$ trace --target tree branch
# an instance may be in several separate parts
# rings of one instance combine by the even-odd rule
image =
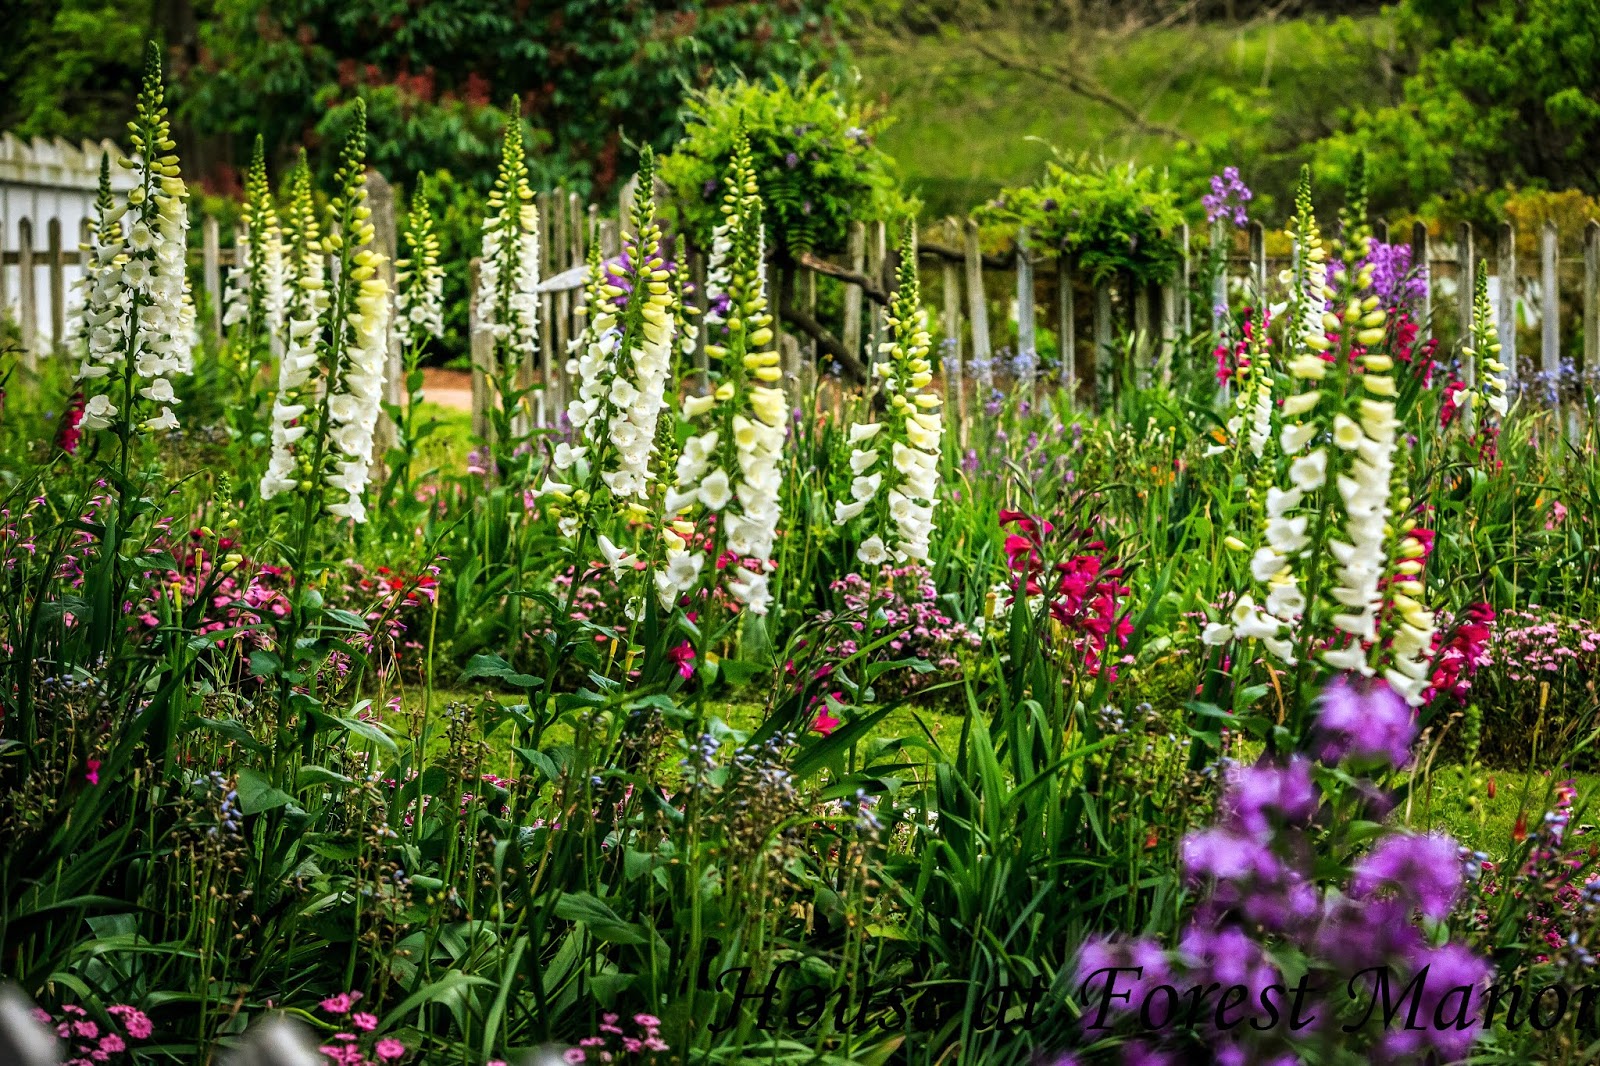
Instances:
[[[797,264],[819,273],[859,286],[867,296],[881,305],[887,305],[888,296],[876,281],[864,274],[820,258],[809,252],[802,252],[796,258]]]
[[[1026,60],[1004,54],[985,43],[979,36],[969,34],[965,40],[976,51],[1007,69],[1029,74],[1044,80],[1062,85],[1070,91],[1108,107],[1139,129],[1187,144],[1194,144],[1192,138],[1174,127],[1148,120],[1134,107],[1093,81],[1056,64],[1044,62],[1037,57],[1030,57]]]
[[[866,381],[866,368],[856,354],[852,353],[818,321],[798,306],[786,305],[782,309],[782,317],[816,342],[820,354],[826,354],[841,365],[850,376],[858,381]]]

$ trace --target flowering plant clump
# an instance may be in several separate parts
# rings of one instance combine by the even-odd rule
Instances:
[[[992,612],[1002,620],[1020,602],[1030,611],[1041,608],[1061,638],[1058,651],[1071,661],[1081,663],[1088,676],[1098,675],[1108,659],[1133,631],[1125,612],[1119,612],[1119,600],[1131,591],[1119,581],[1125,572],[1120,567],[1107,565],[1110,559],[1105,542],[1091,539],[1087,531],[1057,534],[1053,523],[1016,511],[1002,510],[998,516],[1002,527],[1013,527],[1003,545],[1010,574],[1004,596],[996,596]]]
[[[598,1034],[581,1040],[577,1046],[563,1052],[563,1061],[574,1066],[587,1063],[643,1064],[664,1061],[661,1056],[672,1049],[660,1036],[661,1020],[647,1014],[635,1014],[631,1020],[632,1032],[623,1029],[619,1015],[607,1012],[602,1017]]]
[[[876,635],[889,637],[885,645],[868,661],[920,660],[936,668],[930,672],[903,671],[884,676],[879,685],[889,682],[894,690],[915,691],[934,680],[955,677],[963,670],[963,652],[980,646],[982,635],[950,615],[941,602],[929,570],[914,564],[903,567],[883,569],[871,579],[854,572],[830,583],[830,590],[838,595],[850,627],[858,634],[865,634],[869,614],[877,611]],[[842,639],[825,650],[824,659],[845,659],[857,654],[864,637]],[[831,609],[817,614],[818,623],[832,622],[836,616]]]
[[[400,1063],[408,1057],[408,1050],[403,1042],[391,1036],[377,1037],[371,1036],[378,1027],[378,1017],[357,1007],[364,995],[357,990],[327,997],[319,1005],[319,1010],[332,1017],[339,1028],[319,1050],[334,1066],[381,1066],[386,1063]]]
[[[371,248],[374,233],[364,187],[365,129],[362,109],[357,108],[357,122],[343,149],[337,178],[342,190],[330,206],[340,223],[335,233],[322,240],[320,253],[313,251],[311,229],[304,224],[297,232],[297,284],[308,297],[291,308],[289,350],[284,354],[275,404],[272,459],[259,487],[265,500],[287,492],[301,493],[311,514],[324,506],[330,515],[366,522],[364,497],[387,364],[388,291],[380,266],[384,258]],[[330,297],[320,276],[320,256],[338,255],[339,271]],[[309,221],[309,175],[303,170],[298,193],[302,222]]]
[[[1203,1041],[1218,1062],[1296,1062],[1337,1047],[1384,1061],[1413,1061],[1419,1055],[1457,1062],[1487,1030],[1482,1017],[1493,969],[1463,941],[1441,938],[1434,931],[1456,915],[1479,863],[1444,835],[1387,831],[1367,847],[1341,833],[1342,817],[1363,809],[1381,817],[1390,801],[1370,784],[1351,783],[1299,756],[1227,767],[1217,823],[1184,839],[1183,869],[1202,894],[1174,947],[1166,952],[1148,938],[1090,940],[1075,968],[1086,1006],[1082,1024],[1090,1039],[1126,1020],[1139,1020],[1144,1037],[1124,1047],[1123,1062],[1150,1062]],[[1380,772],[1406,765],[1416,733],[1410,708],[1385,682],[1337,677],[1323,696],[1318,715],[1318,761],[1347,773]],[[1377,967],[1403,983],[1424,975],[1416,994],[1424,1024],[1398,1027],[1374,1022],[1376,997],[1393,994],[1373,982]],[[1242,989],[1230,1006],[1184,1011],[1184,988]],[[1349,989],[1352,999],[1342,1012],[1324,1000],[1307,1007],[1307,987]],[[1126,997],[1111,987],[1120,977]],[[1296,1024],[1280,1024],[1291,1010]]]
[[[1213,175],[1209,182],[1210,192],[1201,197],[1201,202],[1208,222],[1227,221],[1241,229],[1248,223],[1247,206],[1254,194],[1242,181],[1239,170],[1236,166],[1226,166],[1220,175]]]
[[[72,1004],[63,1004],[57,1017],[39,1007],[32,1012],[35,1019],[52,1030],[55,1036],[63,1043],[67,1056],[61,1066],[94,1066],[98,1064],[128,1062],[133,1056],[132,1044],[146,1041],[152,1036],[153,1027],[147,1016],[136,1008],[126,1005],[113,1005],[104,1009],[110,1024],[95,1021],[83,1007]]]
[[[404,237],[408,255],[395,261],[395,326],[403,345],[409,348],[422,345],[430,338],[438,339],[444,334],[443,305],[444,269],[440,261],[440,244],[429,205],[424,178],[419,174],[413,194]]]
[[[765,287],[762,207],[748,140],[740,134],[729,171],[718,240],[725,241],[726,279],[708,274],[707,299],[713,303],[725,296],[728,309],[724,320],[708,316],[708,354],[718,367],[718,381],[709,395],[684,395],[682,414],[694,427],[677,460],[674,483],[663,504],[669,518],[687,514],[696,506],[719,517],[712,560],[723,587],[754,615],[766,614],[771,604],[772,557],[781,515],[779,461],[786,434],[787,399],[777,385],[781,378]],[[687,579],[701,570],[686,556],[669,556],[668,573],[676,569]],[[669,544],[669,552],[685,552],[685,547]]]
[[[908,220],[902,231],[899,287],[887,319],[891,339],[882,344],[884,360],[873,362],[872,375],[880,380],[888,416],[884,421],[857,423],[850,427],[850,499],[835,502],[835,522],[842,525],[865,516],[857,525],[864,535],[858,542],[856,558],[869,567],[890,562],[927,561],[938,489],[938,463],[942,430],[939,394],[931,389],[932,369],[927,357],[930,343],[919,292],[911,226]]]
[[[147,432],[175,429],[178,424],[171,408],[178,403],[170,377],[192,370],[193,305],[189,301],[186,269],[188,217],[187,189],[181,177],[168,122],[159,53],[153,42],[148,48],[136,119],[129,124],[131,142],[142,155],[136,164],[140,179],[123,204],[113,208],[101,218],[93,287],[86,301],[84,319],[88,334],[88,355],[77,373],[88,395],[80,426],[87,431],[117,427],[126,466],[129,436],[136,429]],[[141,401],[155,412],[149,419],[135,418]]]

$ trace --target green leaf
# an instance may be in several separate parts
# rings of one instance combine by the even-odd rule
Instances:
[[[257,771],[249,768],[239,770],[237,781],[237,788],[241,811],[247,815],[256,814],[290,804],[293,800],[291,796],[275,787]]]
[[[645,932],[637,925],[625,921],[603,901],[589,893],[577,892],[564,894],[554,908],[556,916],[573,921],[582,922],[593,935],[604,942],[634,945],[641,945],[649,942]]]
[[[500,680],[508,684],[525,689],[530,689],[542,683],[542,679],[516,671],[504,658],[497,654],[482,652],[475,655],[469,660],[460,677],[463,682],[482,678]]]
[[[254,676],[263,678],[275,676],[282,667],[281,659],[273,652],[262,649],[252,651],[249,657],[251,671]]]
[[[366,739],[391,754],[398,754],[398,747],[385,728],[379,722],[354,718],[339,718],[338,722],[351,733]]]

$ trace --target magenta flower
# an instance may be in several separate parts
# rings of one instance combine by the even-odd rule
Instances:
[[[402,1042],[392,1037],[386,1037],[379,1040],[375,1046],[374,1051],[380,1061],[391,1061],[399,1058],[405,1054],[407,1050]]]

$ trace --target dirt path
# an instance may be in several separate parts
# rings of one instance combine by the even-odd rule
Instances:
[[[423,368],[423,398],[427,402],[451,409],[470,412],[472,406],[471,372],[438,368]]]

